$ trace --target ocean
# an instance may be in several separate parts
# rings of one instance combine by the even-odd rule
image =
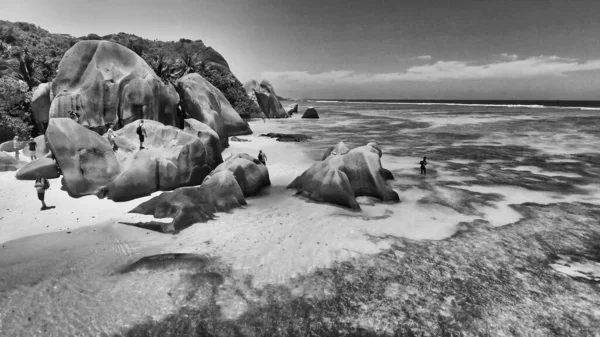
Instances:
[[[228,329],[238,324],[242,332],[249,325],[267,324],[268,319],[259,315],[276,301],[278,309],[268,313],[285,323],[293,317],[277,318],[298,303],[296,298],[329,299],[336,293],[323,275],[336,274],[332,266],[355,261],[380,261],[374,258],[404,243],[419,245],[446,243],[464,230],[515,228],[543,213],[548,217],[570,211],[583,218],[600,209],[600,102],[500,101],[370,101],[308,100],[299,102],[299,113],[288,119],[250,122],[255,134],[246,137],[250,142],[232,142],[222,157],[243,151],[255,156],[260,148],[267,154],[272,186],[257,196],[249,198],[247,207],[220,214],[214,220],[193,226],[176,235],[150,232],[113,220],[77,229],[65,239],[65,233],[47,233],[4,242],[3,250],[13,252],[0,259],[0,336],[112,335],[166,329],[200,327],[205,319],[218,320]],[[400,196],[400,203],[386,203],[368,197],[359,197],[360,212],[333,205],[311,202],[285,187],[322,156],[327,149],[341,141],[351,148],[377,141],[383,151],[382,163],[396,178],[388,182]],[[199,264],[188,260],[158,267],[149,265],[126,273],[123,268],[145,256],[168,253],[195,254],[209,259]],[[297,133],[312,137],[307,142],[285,143],[259,135],[270,132]],[[384,288],[389,296],[421,296],[417,290],[402,295],[403,283],[394,283],[396,288]],[[320,119],[300,119],[307,106],[316,107]],[[351,325],[360,319],[348,316],[353,309],[336,309]],[[427,175],[420,175],[419,160],[427,156]],[[514,326],[521,318],[516,314],[507,318]],[[388,333],[387,328],[377,327],[376,333]],[[356,301],[372,305],[357,294]],[[410,253],[396,253],[395,259]],[[184,328],[177,335],[187,335]]]

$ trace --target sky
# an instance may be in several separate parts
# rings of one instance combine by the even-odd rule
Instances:
[[[278,95],[295,98],[383,99],[497,99],[600,100],[600,1],[596,0],[500,0],[436,0],[373,0],[367,1],[315,0],[168,0],[91,1],[81,0],[0,0],[0,20],[31,22],[53,33],[66,33],[77,36],[126,32],[150,39],[175,40],[181,38],[200,39],[224,55],[234,74],[243,82],[251,79],[271,81]]]

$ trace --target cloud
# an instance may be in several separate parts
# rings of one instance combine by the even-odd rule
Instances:
[[[426,60],[428,61],[432,59],[432,56],[430,55],[424,55],[420,56],[414,57],[414,59],[421,60]]]
[[[315,74],[302,71],[264,72],[261,77],[280,83],[299,82],[311,84],[321,83],[354,84],[383,82],[406,81],[438,82],[449,80],[490,79],[522,79],[538,77],[563,77],[573,72],[596,70],[600,70],[600,59],[584,61],[570,58],[564,58],[556,56],[539,56],[519,59],[517,55],[502,54],[502,60],[485,63],[470,61],[437,61],[433,63],[411,67],[402,72],[378,73],[360,73],[348,70],[329,71]],[[429,55],[423,55],[423,59]]]
[[[514,61],[518,60],[518,55],[514,54],[503,53],[500,55],[503,60]]]

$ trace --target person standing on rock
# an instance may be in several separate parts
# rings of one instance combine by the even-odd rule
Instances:
[[[28,144],[30,153],[30,157],[32,161],[37,159],[36,152],[37,143],[35,142],[33,138],[30,138],[30,140]]]
[[[419,174],[426,174],[426,164],[427,166],[426,156],[425,158],[424,156],[422,161],[420,161],[420,165],[421,173]]]
[[[258,159],[262,164],[266,166],[267,157],[263,151],[261,150],[259,150]]]
[[[41,210],[45,210],[49,209],[44,200],[45,195],[45,191],[50,187],[49,181],[44,177],[37,173],[37,177],[34,186],[36,189],[38,195],[38,199],[42,202],[42,206]]]
[[[79,122],[80,114],[71,110],[69,110],[69,115],[71,119],[77,123]]]
[[[110,144],[114,152],[115,151],[118,149],[118,148],[114,140],[114,139],[116,136],[113,129],[113,125],[109,123],[109,127],[107,131],[107,137]]]
[[[146,131],[144,127],[143,126],[144,122],[145,121],[141,120],[139,125],[136,131],[139,137],[140,143],[140,150],[143,149],[144,149],[143,144],[145,137],[147,137]]]

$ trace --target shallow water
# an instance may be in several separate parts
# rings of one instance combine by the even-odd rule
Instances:
[[[251,286],[258,288],[271,284],[286,283],[292,278],[327,266],[332,262],[377,252],[389,246],[386,236],[436,240],[452,236],[462,222],[487,221],[494,227],[518,222],[524,216],[510,206],[531,202],[544,204],[583,202],[600,205],[599,170],[600,134],[592,126],[600,124],[600,112],[595,110],[511,107],[311,102],[321,115],[319,120],[305,120],[296,115],[290,119],[251,122],[255,135],[246,136],[251,142],[232,143],[222,156],[245,151],[255,156],[259,149],[266,151],[272,186],[257,196],[248,199],[248,206],[219,216],[215,220],[193,226],[176,235],[160,234],[121,224],[128,216],[112,214],[105,224],[74,230],[66,239],[64,233],[51,233],[4,243],[0,257],[0,336],[33,336],[96,335],[116,333],[148,318],[159,319],[181,307],[207,300],[206,294],[198,293],[192,298],[185,294],[190,268],[178,266],[157,271],[143,269],[121,274],[119,269],[145,256],[166,253],[194,253],[216,258],[233,278],[242,279],[251,275]],[[400,204],[382,203],[371,198],[358,198],[362,209],[358,212],[332,205],[310,202],[284,187],[322,156],[326,149],[342,140],[351,148],[376,140],[384,149],[383,166],[393,172],[395,180],[389,182],[400,196]],[[224,317],[235,318],[245,311],[245,301],[233,292],[218,299]],[[268,132],[303,133],[314,137],[306,143],[282,143],[257,135]],[[428,175],[420,175],[418,163],[424,155],[428,158]],[[11,225],[16,225],[17,217],[10,215]]]

